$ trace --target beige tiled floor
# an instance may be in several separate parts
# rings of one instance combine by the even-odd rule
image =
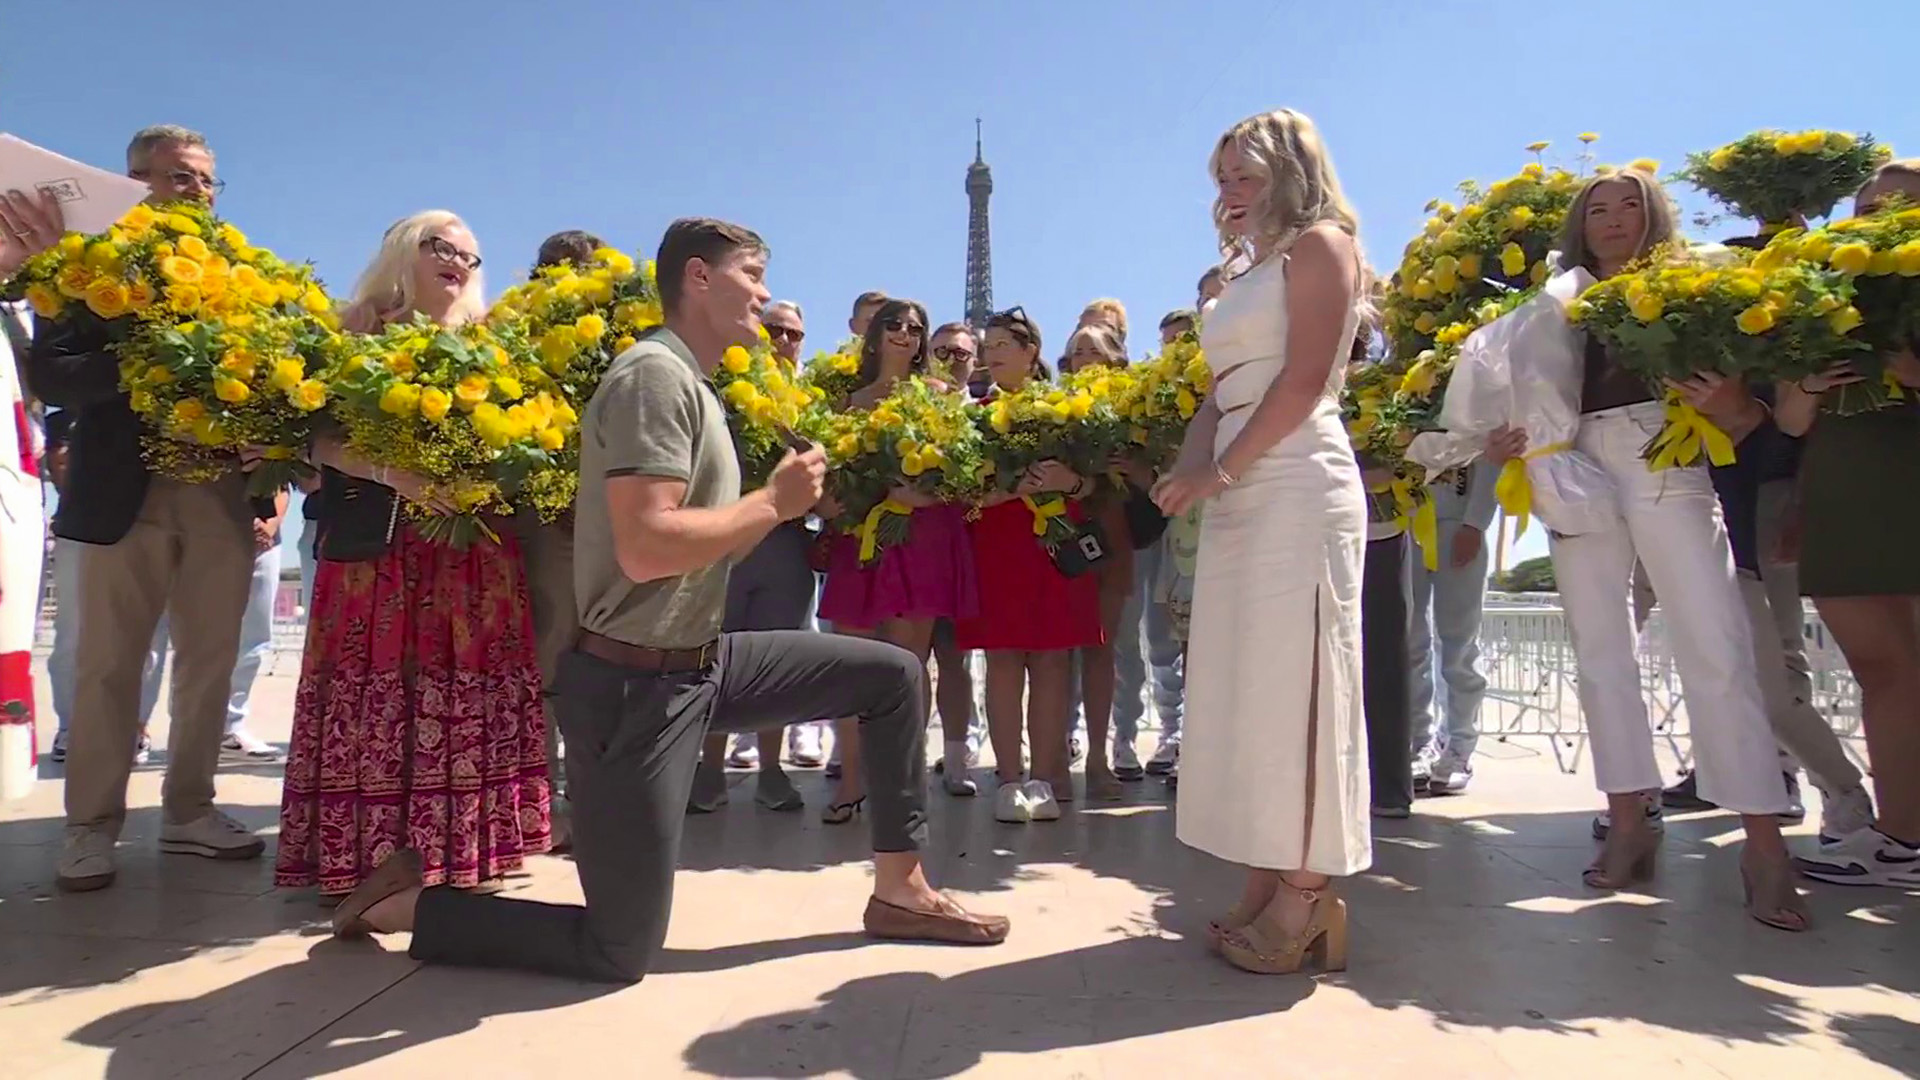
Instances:
[[[1232,873],[1175,842],[1172,812],[1157,781],[1131,786],[1131,801],[1024,828],[994,824],[986,800],[937,799],[935,872],[980,906],[1013,914],[1016,934],[1003,948],[973,951],[866,943],[855,932],[866,879],[862,831],[754,809],[746,776],[725,812],[689,822],[669,949],[653,977],[624,991],[521,975],[422,968],[404,956],[405,941],[336,943],[323,935],[324,912],[309,895],[275,892],[265,863],[220,864],[154,852],[160,763],[136,773],[119,885],[103,893],[65,897],[51,887],[61,793],[55,768],[27,802],[0,809],[0,1077],[589,1076],[1272,1076],[1829,1077],[1915,1074],[1920,1062],[1920,900],[1891,893],[1822,889],[1812,894],[1820,929],[1794,938],[1741,918],[1729,818],[1713,814],[1672,824],[1658,884],[1640,894],[1603,898],[1580,886],[1593,793],[1586,778],[1559,775],[1541,743],[1488,743],[1470,796],[1421,803],[1418,817],[1378,828],[1376,869],[1347,887],[1356,922],[1352,971],[1318,980],[1245,976],[1204,953],[1197,931],[1233,898]],[[276,767],[229,766],[221,795],[247,822],[271,830],[279,801]],[[285,662],[258,690],[259,733],[284,740],[292,685]],[[578,899],[571,865],[541,857],[520,895]],[[824,790],[816,774],[800,784],[815,806]]]

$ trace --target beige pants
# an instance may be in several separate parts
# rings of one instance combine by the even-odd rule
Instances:
[[[75,658],[74,714],[69,735],[66,794],[68,824],[105,829],[117,837],[125,816],[127,786],[140,726],[139,705],[142,669],[159,618],[169,612],[174,664],[169,710],[168,767],[162,791],[163,814],[170,824],[195,821],[212,807],[216,771],[255,553],[243,481],[238,477],[200,486],[154,477],[128,535],[112,545],[78,544],[79,642]]]
[[[529,529],[523,545],[526,577],[535,636],[537,659],[546,694],[550,700],[557,682],[557,666],[562,655],[572,647],[578,628],[578,608],[574,588],[573,534],[569,524],[541,524]],[[560,753],[559,728],[549,707],[547,724],[548,774],[556,795],[564,791],[564,774]]]

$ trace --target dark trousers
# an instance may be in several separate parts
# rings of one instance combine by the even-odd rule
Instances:
[[[1403,808],[1412,806],[1413,792],[1410,743],[1411,721],[1410,653],[1411,601],[1409,538],[1405,535],[1368,542],[1365,553],[1362,599],[1363,697],[1370,761],[1372,804],[1377,807]]]
[[[820,716],[858,716],[875,852],[914,852],[926,841],[923,707],[925,692],[920,666],[910,653],[883,642],[782,630],[723,634],[716,663],[703,671],[669,674],[640,672],[575,651],[561,657],[557,713],[563,729],[576,862],[586,906],[539,903],[440,887],[426,889],[417,907],[411,956],[432,963],[524,969],[605,982],[634,982],[645,976],[666,936],[682,825],[704,735],[757,730]]]

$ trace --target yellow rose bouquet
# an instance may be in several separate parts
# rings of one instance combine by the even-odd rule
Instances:
[[[761,488],[790,445],[804,413],[814,402],[813,392],[796,382],[767,346],[763,344],[752,350],[738,346],[728,348],[711,378],[727,408],[729,425],[740,462],[743,490]]]
[[[428,479],[433,493],[455,507],[451,516],[410,504],[407,511],[424,537],[463,547],[479,535],[494,537],[480,516],[484,513],[509,513],[530,477],[545,472],[578,426],[577,410],[548,390],[528,391],[525,366],[517,360],[530,346],[513,325],[472,324],[449,330],[421,320],[393,326],[379,335],[350,340],[342,351],[352,353],[328,374],[336,400],[331,414],[341,426],[348,449],[373,464],[404,470]],[[549,519],[571,504],[571,490],[561,505],[548,501],[562,493],[542,488],[532,507]]]
[[[1732,463],[1732,443],[1664,384],[1706,371],[1737,378],[1795,379],[1822,369],[1864,346],[1847,335],[1860,323],[1860,313],[1851,304],[1853,287],[1843,274],[1811,263],[1773,258],[1759,259],[1741,250],[1715,261],[1670,248],[1657,251],[1622,274],[1596,283],[1568,308],[1569,318],[1608,348],[1614,359],[1667,397],[1667,427],[1647,444],[1644,454],[1654,469],[1693,464],[1704,450],[1715,465]]]
[[[1886,354],[1913,347],[1920,338],[1920,208],[1897,206],[1872,215],[1839,221],[1814,231],[1790,230],[1779,234],[1756,259],[1756,265],[1772,265],[1789,260],[1830,269],[1850,281],[1854,290],[1853,309],[1842,309],[1833,315],[1836,328],[1858,321],[1850,334],[1866,346],[1846,357],[1866,381],[1834,388],[1823,395],[1822,410],[1844,415],[1873,411],[1909,398],[1908,389],[1893,378],[1886,366]]]
[[[1211,374],[1196,334],[1184,334],[1156,355],[1126,369],[1127,379],[1116,383],[1113,404],[1116,413],[1127,422],[1127,441],[1138,449],[1145,463],[1156,472],[1169,466],[1179,451],[1188,424],[1211,388]]]
[[[1690,184],[1739,216],[1757,221],[1776,230],[1829,214],[1838,201],[1859,189],[1877,166],[1890,158],[1890,150],[1867,135],[1855,136],[1846,132],[1817,130],[1788,133],[1765,129],[1714,150],[1689,154],[1687,165],[1673,177]]]
[[[831,407],[839,403],[860,387],[859,368],[859,342],[855,338],[835,352],[817,354],[806,362],[799,375],[800,382],[814,393],[817,399]]]
[[[901,486],[942,501],[963,501],[979,496],[989,464],[985,447],[962,395],[936,391],[918,376],[901,384],[871,409],[836,412],[816,410],[805,418],[806,435],[821,442],[828,452],[831,489],[842,510],[834,525],[859,536],[861,562],[870,562],[886,549],[908,539],[913,507],[892,497]]]

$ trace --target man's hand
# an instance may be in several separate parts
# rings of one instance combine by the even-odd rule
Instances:
[[[1481,530],[1471,525],[1462,524],[1456,531],[1453,537],[1449,559],[1450,568],[1459,569],[1468,565],[1479,556],[1484,546],[1484,535]]]
[[[824,449],[816,443],[804,452],[788,451],[772,472],[767,484],[776,511],[782,520],[791,520],[804,516],[823,496],[826,471],[826,457]]]
[[[1495,465],[1504,465],[1506,461],[1519,457],[1526,452],[1528,445],[1527,435],[1524,429],[1503,426],[1489,435],[1485,446],[1484,455],[1488,462]]]
[[[274,547],[278,542],[278,521],[264,521],[256,519],[252,523],[255,551],[256,555],[263,554]]]
[[[1666,385],[1710,421],[1723,428],[1752,409],[1757,402],[1744,380],[1726,377],[1714,372],[1701,372],[1683,381],[1666,380]]]
[[[12,277],[29,258],[53,247],[65,232],[63,211],[56,197],[50,192],[24,193],[17,190],[10,190],[0,194],[0,282]]]

